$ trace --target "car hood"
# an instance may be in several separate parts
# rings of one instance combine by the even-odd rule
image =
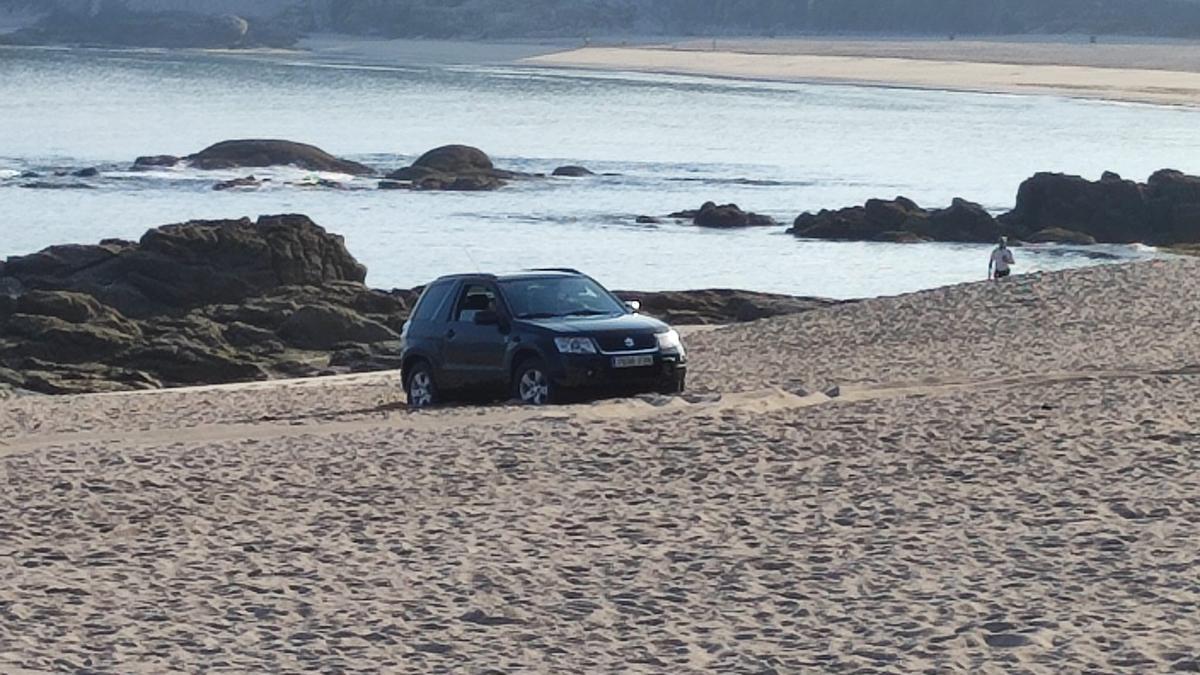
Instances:
[[[597,334],[621,332],[632,333],[658,333],[667,331],[670,326],[659,320],[642,314],[627,314],[619,316],[581,317],[538,319],[521,319],[516,322],[526,325],[544,328],[559,334]]]

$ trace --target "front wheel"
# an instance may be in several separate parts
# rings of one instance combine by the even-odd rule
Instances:
[[[438,403],[438,393],[431,366],[425,362],[419,362],[412,367],[407,379],[406,391],[409,408],[420,409],[432,407]]]
[[[550,378],[543,363],[540,359],[531,359],[526,361],[516,370],[513,382],[513,396],[524,405],[542,406],[554,403],[557,397],[557,387]]]
[[[674,375],[669,379],[663,382],[658,391],[662,394],[669,395],[676,395],[684,393],[686,386],[686,373],[680,372]]]

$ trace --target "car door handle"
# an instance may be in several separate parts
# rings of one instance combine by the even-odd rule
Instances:
[[[456,336],[456,332],[452,329],[450,329],[446,334],[446,338],[448,339],[452,339]]]

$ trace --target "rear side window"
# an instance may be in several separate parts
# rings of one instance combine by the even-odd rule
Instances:
[[[472,322],[477,314],[483,311],[495,312],[497,307],[495,293],[490,287],[480,284],[469,284],[464,289],[456,310],[456,320],[462,322]]]
[[[443,310],[453,285],[451,281],[434,282],[422,295],[412,316],[412,321],[432,321],[445,315]]]

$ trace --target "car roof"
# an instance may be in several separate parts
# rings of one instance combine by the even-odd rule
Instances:
[[[463,279],[485,279],[499,281],[546,278],[564,278],[584,276],[580,271],[566,268],[550,268],[546,269],[533,269],[514,272],[497,274],[491,273],[463,273],[441,276],[435,281]]]

